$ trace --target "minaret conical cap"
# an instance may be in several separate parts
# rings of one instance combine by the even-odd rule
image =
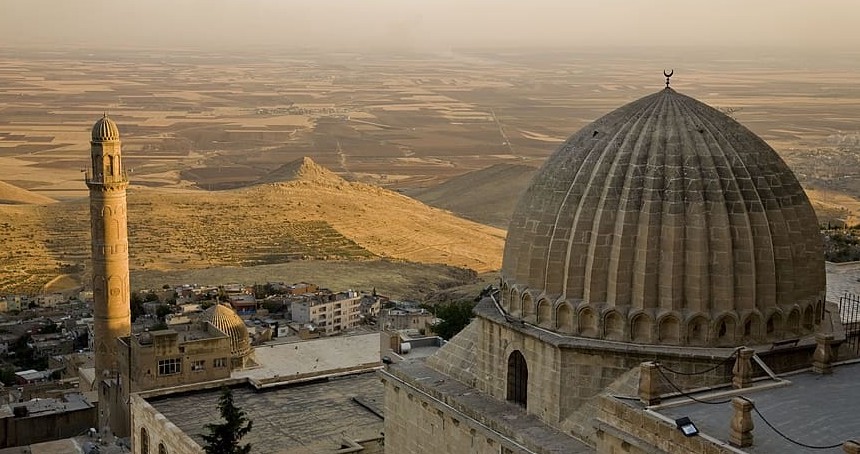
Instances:
[[[91,137],[94,142],[119,140],[119,131],[116,123],[105,114],[95,123],[92,129]]]

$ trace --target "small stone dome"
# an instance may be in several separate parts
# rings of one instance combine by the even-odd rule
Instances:
[[[825,279],[822,247],[816,215],[799,182],[774,150],[752,132],[721,112],[668,88],[615,110],[572,135],[546,162],[518,203],[509,228],[501,271],[504,308],[512,315],[560,333],[636,343],[717,346],[764,343],[810,333],[822,316]]]
[[[231,354],[234,364],[239,364],[240,368],[252,352],[250,343],[248,330],[243,321],[233,309],[228,306],[220,304],[217,304],[205,310],[201,320],[209,322],[221,331],[228,335],[231,341]]]
[[[109,118],[108,118],[106,114],[95,123],[92,129],[92,141],[112,141],[119,140],[119,131],[116,123]]]

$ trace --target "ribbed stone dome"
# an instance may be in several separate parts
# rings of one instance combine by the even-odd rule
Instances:
[[[203,321],[207,321],[229,336],[231,340],[231,356],[235,359],[245,358],[251,353],[251,349],[248,331],[243,321],[233,309],[227,306],[221,304],[217,304],[205,310],[202,319]]]
[[[615,110],[574,134],[547,160],[519,202],[509,227],[502,269],[503,306],[512,314],[555,331],[576,335],[651,344],[730,345],[762,343],[809,333],[820,319],[825,288],[823,253],[816,216],[800,184],[775,151],[756,135],[721,112],[668,88]]]
[[[108,118],[106,114],[96,122],[92,129],[92,141],[110,141],[119,140],[119,131],[116,123],[109,118]]]

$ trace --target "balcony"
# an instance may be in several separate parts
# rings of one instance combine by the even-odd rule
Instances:
[[[126,171],[121,172],[120,176],[116,177],[109,175],[104,175],[94,176],[91,170],[87,170],[85,176],[85,181],[87,185],[101,185],[105,184],[128,183],[128,175]]]

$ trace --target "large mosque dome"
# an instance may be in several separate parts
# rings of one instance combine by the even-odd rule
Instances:
[[[719,346],[764,343],[811,333],[821,316],[825,285],[823,254],[816,216],[799,182],[778,155],[762,139],[726,115],[694,99],[667,88],[615,110],[574,134],[548,159],[518,203],[509,228],[502,269],[503,307],[513,316],[564,334],[648,344],[703,345]]]
[[[243,321],[233,309],[227,306],[221,304],[217,304],[205,310],[201,320],[209,322],[230,337],[231,345],[231,356],[234,367],[245,367],[252,352],[250,343],[248,330]]]

